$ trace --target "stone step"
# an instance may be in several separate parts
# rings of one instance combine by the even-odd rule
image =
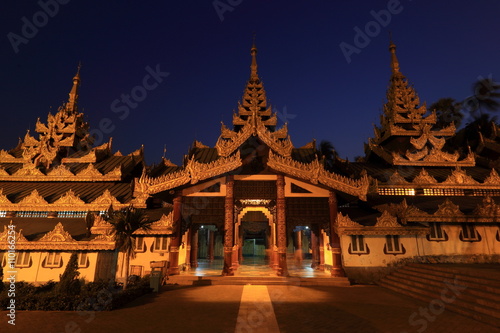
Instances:
[[[498,271],[491,269],[476,271],[463,268],[442,266],[438,264],[420,264],[412,263],[405,266],[405,268],[423,272],[429,274],[438,276],[453,277],[457,276],[461,280],[473,283],[483,284],[492,287],[492,292],[500,293],[500,265],[498,265]]]
[[[454,280],[457,278],[460,282],[460,283],[465,285],[469,288],[471,288],[471,293],[474,293],[473,289],[476,290],[482,291],[485,293],[491,293],[495,295],[500,296],[500,288],[499,281],[493,279],[487,278],[478,278],[469,276],[469,275],[458,274],[442,271],[444,270],[434,270],[432,265],[411,264],[404,267],[404,269],[421,274],[423,274],[430,279],[437,280],[447,279]]]
[[[461,298],[471,302],[475,302],[500,310],[500,295],[495,293],[484,291],[484,285],[480,285],[475,283],[473,284],[457,279],[449,279],[445,278],[439,279],[434,279],[436,276],[427,275],[404,268],[393,273],[393,276],[403,279],[409,279],[427,285],[437,287],[442,289],[448,287],[448,284],[452,286],[456,284],[466,287],[466,289],[460,288]]]
[[[455,293],[444,283],[440,286],[431,285],[425,282],[416,281],[410,277],[399,274],[398,276],[391,274],[384,279],[385,282],[394,284],[402,288],[408,288],[414,291],[422,294],[433,299],[441,300],[445,301],[442,296],[442,292],[447,289],[449,290],[444,296],[449,299],[453,298],[452,304],[456,304],[464,308],[475,311],[494,317],[500,318],[500,309],[495,301],[487,299],[481,299],[481,303],[473,296],[464,294],[465,290],[457,289],[457,293]],[[454,285],[452,281],[450,285]]]
[[[463,308],[453,303],[447,303],[445,308],[451,311],[472,318],[481,322],[486,323],[495,327],[500,327],[498,319],[494,317],[481,313],[473,312],[468,309]],[[420,291],[416,291],[411,288],[407,288],[403,285],[398,285],[391,282],[387,283],[386,280],[379,281],[379,285],[386,288],[398,293],[408,296],[412,298],[420,300],[424,302],[430,302],[435,298],[424,295]]]
[[[168,283],[176,283],[182,285],[245,285],[249,284],[254,285],[285,285],[308,286],[331,286],[346,287],[350,286],[349,280],[345,277],[313,278],[285,277],[253,277],[231,276],[226,277],[218,276],[183,276],[175,275],[169,277]]]

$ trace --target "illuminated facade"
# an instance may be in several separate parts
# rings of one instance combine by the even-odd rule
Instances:
[[[100,278],[124,278],[123,255],[116,250],[112,227],[101,215],[111,207],[115,210],[131,206],[145,209],[153,225],[150,231],[135,232],[135,257],[130,260],[131,275],[145,275],[155,266],[166,266],[171,275],[195,268],[201,259],[209,262],[218,258],[223,262],[221,275],[234,275],[249,256],[262,258],[262,263],[279,276],[287,276],[289,265],[304,260],[315,270],[331,272],[331,276],[361,281],[375,280],[392,263],[405,258],[439,257],[443,261],[488,261],[500,254],[499,215],[500,176],[491,164],[495,158],[491,152],[500,146],[494,138],[487,138],[482,151],[475,154],[468,149],[456,150],[447,147],[447,138],[454,137],[456,130],[453,123],[439,129],[435,112],[428,112],[399,69],[394,45],[390,43],[392,74],[380,126],[375,128],[375,136],[366,146],[366,156],[360,161],[350,162],[337,158],[328,167],[314,140],[301,148],[293,145],[286,125],[277,129],[277,117],[268,104],[265,91],[257,71],[256,46],[251,49],[252,62],[250,78],[232,121],[232,128],[222,125],[216,145],[212,148],[195,140],[182,165],[178,166],[163,158],[158,165],[145,165],[142,148],[126,156],[112,152],[111,141],[95,148],[77,104],[80,75],[76,74],[68,100],[55,115],[49,115],[46,123],[36,122],[37,138],[28,133],[15,149],[0,152],[0,223],[6,229],[0,236],[0,250],[7,250],[7,225],[16,225],[16,264],[19,280],[39,282],[58,280],[72,251],[78,253],[81,276],[90,281]],[[1,265],[6,265],[7,257],[4,252]]]

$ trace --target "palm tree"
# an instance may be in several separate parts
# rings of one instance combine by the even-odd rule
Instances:
[[[500,107],[500,104],[498,100],[500,97],[500,83],[496,82],[491,78],[481,78],[473,84],[472,88],[475,96],[477,100],[477,105],[480,111],[485,108],[488,111],[498,111]]]
[[[456,128],[459,128],[464,115],[460,112],[461,107],[461,103],[456,101],[452,98],[442,98],[430,105],[429,109],[436,112],[437,117],[437,121],[436,125],[440,128],[444,128],[452,122],[454,122]]]
[[[123,265],[125,269],[125,278],[124,289],[126,289],[129,275],[129,266],[130,258],[135,258],[134,243],[135,238],[133,235],[136,230],[142,230],[146,231],[151,229],[152,220],[150,222],[143,209],[137,209],[131,206],[127,208],[117,211],[110,210],[108,218],[109,218],[108,222],[113,225],[115,234],[115,239],[117,250],[123,252],[125,264]]]
[[[318,152],[317,152],[320,157],[320,158],[324,159],[324,163],[325,169],[329,170],[327,171],[332,171],[335,160],[338,155],[336,150],[332,143],[331,142],[326,140],[322,140],[320,143]]]

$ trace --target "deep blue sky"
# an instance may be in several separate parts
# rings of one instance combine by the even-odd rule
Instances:
[[[264,82],[269,102],[283,115],[288,114],[289,131],[295,147],[303,146],[313,138],[331,140],[343,158],[363,154],[363,143],[374,134],[372,124],[378,123],[390,74],[388,44],[388,30],[392,31],[402,71],[414,85],[421,99],[429,104],[444,96],[462,100],[471,94],[471,84],[481,76],[500,77],[500,1],[436,1],[402,0],[390,22],[347,62],[339,46],[342,42],[354,44],[355,26],[365,31],[365,25],[374,19],[370,12],[388,9],[388,1],[296,1],[232,0],[234,10],[224,12],[222,22],[214,7],[213,1],[127,1],[92,1],[72,0],[59,7],[59,11],[25,44],[19,44],[17,54],[7,36],[12,33],[22,36],[23,16],[33,23],[33,16],[43,20],[37,1],[3,0],[0,9],[0,104],[1,108],[0,149],[12,149],[29,128],[33,130],[37,116],[45,121],[51,105],[54,111],[67,97],[78,62],[83,64],[79,105],[84,111],[93,129],[98,127],[102,118],[109,118],[115,127],[111,134],[115,148],[127,154],[144,144],[147,162],[159,162],[166,144],[168,158],[179,164],[194,138],[213,147],[219,134],[221,120],[231,125],[231,117],[249,76],[250,54],[253,31],[257,34],[259,73]],[[110,108],[113,101],[142,83],[147,67],[157,67],[170,75],[123,119]]]

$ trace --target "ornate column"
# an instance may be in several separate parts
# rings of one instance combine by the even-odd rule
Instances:
[[[286,259],[286,242],[287,238],[286,225],[286,217],[285,194],[285,183],[284,176],[280,174],[281,175],[277,175],[277,179],[276,183],[277,189],[277,198],[276,205],[277,211],[276,215],[277,225],[277,236],[278,258],[278,266],[279,264],[278,275],[281,276],[288,276],[287,264]]]
[[[294,232],[295,244],[295,261],[297,266],[300,267],[302,266],[303,254],[302,245],[303,247],[302,240],[302,230],[298,229],[300,230]]]
[[[232,264],[232,254],[234,242],[234,178],[232,175],[228,175],[226,181],[225,213],[224,236],[224,263],[223,268],[222,275],[226,276],[230,276],[234,275]]]
[[[191,266],[191,241],[192,229],[188,229],[188,230],[186,233],[186,253],[185,264],[189,269]]]
[[[215,232],[211,230],[208,230],[208,259],[211,263],[214,259],[214,244]]]
[[[191,241],[190,262],[190,268],[194,268],[198,267],[198,240],[199,232],[198,227],[193,225],[191,228]]]
[[[319,226],[319,265],[318,269],[320,270],[324,270],[325,266],[324,247],[325,244],[324,239],[324,235],[322,230]]]
[[[330,246],[332,253],[332,262],[331,275],[334,277],[344,277],[345,273],[342,267],[341,250],[340,243],[340,239],[335,230],[336,221],[338,212],[338,204],[337,200],[336,193],[330,190],[329,195],[330,221]]]
[[[311,227],[311,241],[312,259],[311,268],[315,269],[319,269],[320,264],[319,241],[319,233],[320,229],[318,225],[314,223]]]
[[[182,234],[182,195],[179,191],[176,195],[173,201],[173,217],[174,231],[174,235],[171,239],[169,250],[169,274],[173,275],[175,274],[179,274],[179,267],[178,263],[179,257],[179,247],[181,243]]]

